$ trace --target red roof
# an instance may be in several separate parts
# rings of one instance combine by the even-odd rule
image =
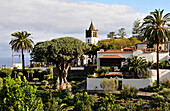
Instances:
[[[133,51],[123,51],[119,49],[114,50],[116,49],[110,49],[112,50],[108,50],[104,52],[98,52],[101,53],[133,53]]]
[[[167,53],[169,51],[162,50],[158,52],[163,52]]]
[[[127,47],[123,48],[127,50],[132,50],[134,48]]]
[[[116,55],[104,55],[100,57],[98,58],[124,58],[122,56]]]
[[[145,42],[140,42],[142,43],[137,43],[140,44],[148,44]]]
[[[112,73],[106,74],[104,75],[113,76],[119,76],[123,74],[119,72],[110,72]]]

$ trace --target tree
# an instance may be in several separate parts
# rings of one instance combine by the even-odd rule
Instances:
[[[117,35],[116,34],[115,32],[109,32],[109,34],[107,34],[107,38],[113,38]]]
[[[125,65],[121,68],[122,71],[126,73],[127,72],[131,73],[130,74],[134,73],[135,77],[135,78],[144,77],[145,74],[146,76],[149,72],[149,68],[150,68],[147,63],[145,58],[144,60],[142,57],[134,56],[132,58],[128,58],[126,62],[125,61]]]
[[[60,38],[51,40],[50,43],[46,44],[46,42],[39,44],[39,45],[35,45],[34,49],[33,50],[34,52],[31,54],[34,59],[37,59],[37,57],[40,57],[42,56],[44,58],[48,61],[53,63],[57,65],[56,66],[58,70],[58,74],[55,86],[56,88],[58,87],[62,88],[65,83],[68,85],[67,79],[66,79],[68,74],[68,70],[70,66],[71,62],[79,57],[84,54],[84,52],[88,51],[90,48],[87,44],[79,40],[72,37],[63,37],[65,38]],[[42,53],[38,56],[37,55],[36,53],[40,51],[35,52],[37,51],[35,49],[39,49],[36,47],[42,47],[40,48],[44,53]],[[45,44],[47,45],[44,45]]]
[[[170,13],[167,13],[167,14],[163,16],[163,11],[165,10],[162,10],[158,9],[160,10],[155,9],[155,11],[150,13],[150,15],[146,16],[144,19],[144,23],[141,25],[145,27],[143,29],[144,33],[144,37],[150,42],[154,44],[157,44],[157,87],[159,87],[159,44],[162,43],[166,43],[167,41],[167,37],[170,41],[170,36],[169,36],[167,28],[164,26],[166,25],[169,20],[170,22]]]
[[[121,28],[117,31],[119,31],[117,35],[121,37],[119,38],[123,38],[127,35],[125,31],[125,28]]]
[[[12,50],[17,51],[17,52],[21,50],[22,54],[22,61],[23,75],[25,71],[24,54],[24,51],[27,50],[29,51],[34,48],[33,47],[34,42],[30,39],[28,37],[32,34],[25,32],[27,31],[22,31],[20,32],[16,32],[12,34],[11,35],[15,37],[13,40],[11,40],[9,44],[12,45]]]
[[[141,41],[143,40],[143,34],[141,30],[142,30],[142,27],[140,25],[141,23],[139,19],[138,19],[134,21],[132,31],[133,37],[134,37]]]

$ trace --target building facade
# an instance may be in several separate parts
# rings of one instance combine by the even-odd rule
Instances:
[[[96,45],[98,42],[98,30],[95,30],[93,23],[92,21],[88,30],[86,30],[86,43],[88,44],[92,44]]]

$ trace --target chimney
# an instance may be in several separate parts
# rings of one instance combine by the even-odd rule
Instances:
[[[104,49],[100,49],[100,52],[104,52]]]
[[[121,51],[123,51],[123,46],[121,46]]]

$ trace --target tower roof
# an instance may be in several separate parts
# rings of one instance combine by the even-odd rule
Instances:
[[[92,20],[91,22],[91,26],[90,24],[89,30],[95,30]]]

